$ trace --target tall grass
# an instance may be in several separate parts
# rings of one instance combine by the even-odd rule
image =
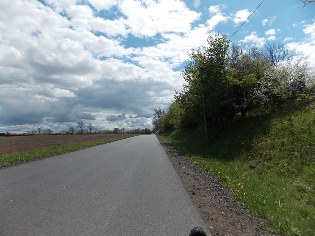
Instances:
[[[233,189],[237,198],[246,204],[249,210],[267,219],[275,231],[288,235],[315,235],[315,110],[309,109],[307,110],[286,112],[270,115],[240,119],[221,127],[219,132],[208,146],[204,144],[202,129],[183,132],[177,131],[168,136],[161,137],[167,142],[172,144],[193,160],[195,164],[201,166],[219,178],[223,184]]]

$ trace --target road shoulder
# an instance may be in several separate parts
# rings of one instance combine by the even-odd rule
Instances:
[[[196,166],[187,158],[182,155],[176,149],[159,139],[160,142],[177,172],[195,206],[199,211],[205,223],[212,235],[274,235],[264,230],[263,227],[266,222],[262,219],[251,214],[247,210],[244,205],[236,200],[232,191],[222,186],[216,178],[201,168]]]

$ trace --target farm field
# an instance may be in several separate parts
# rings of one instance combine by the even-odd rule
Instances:
[[[104,139],[119,137],[124,134],[85,134],[83,135],[45,135],[23,136],[18,136],[0,137],[0,155],[5,154],[20,152],[29,151],[33,150],[61,145],[79,143],[99,140]]]

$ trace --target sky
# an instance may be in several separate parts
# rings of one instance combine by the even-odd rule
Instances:
[[[95,129],[100,130],[118,128],[133,129],[138,128],[151,128],[151,120],[155,108],[167,109],[173,99],[175,92],[181,90],[183,83],[181,72],[189,58],[188,53],[192,50],[206,45],[207,36],[216,34],[227,35],[228,39],[245,47],[251,46],[262,47],[268,43],[277,42],[284,43],[299,55],[308,59],[311,67],[315,67],[315,3],[304,6],[300,0],[265,0],[247,21],[248,16],[258,7],[262,0],[98,0],[0,0],[0,132],[22,133],[38,128],[51,129],[56,132],[67,130],[72,126],[76,128],[78,120],[88,124],[92,124]]]

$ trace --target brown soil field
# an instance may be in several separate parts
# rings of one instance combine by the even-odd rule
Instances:
[[[20,152],[25,151],[49,147],[66,144],[77,143],[97,140],[121,136],[121,134],[87,134],[83,135],[45,135],[23,136],[10,136],[6,137],[0,136],[0,154]]]

